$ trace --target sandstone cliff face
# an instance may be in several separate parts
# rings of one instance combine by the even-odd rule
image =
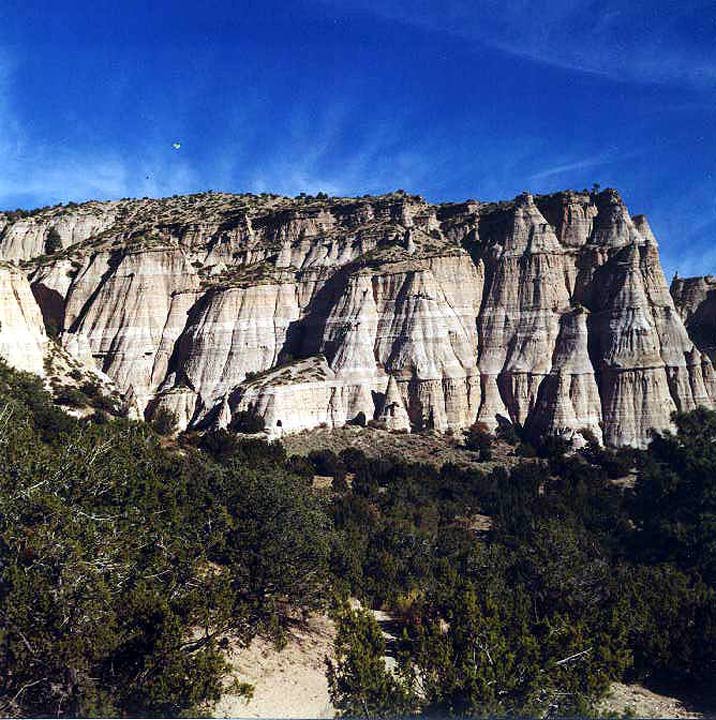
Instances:
[[[45,253],[47,240],[51,230],[56,232],[63,248],[86,240],[101,233],[111,225],[117,216],[119,203],[87,203],[81,206],[51,208],[46,211],[15,219],[0,212],[0,257],[9,260],[20,260],[35,257]]]
[[[690,338],[684,324],[698,312],[696,298],[708,293],[691,289],[677,293],[678,311],[661,272],[656,241],[644,217],[632,218],[615,190],[596,194],[567,192],[490,204],[474,201],[436,206],[404,193],[364,198],[291,198],[208,194],[159,200],[121,201],[39,211],[27,219],[0,215],[0,253],[7,259],[23,260],[46,326],[57,332],[66,351],[108,374],[138,411],[150,415],[165,406],[177,414],[181,426],[227,425],[235,413],[252,407],[263,415],[272,435],[324,424],[338,426],[359,417],[382,420],[391,429],[459,430],[479,419],[494,428],[501,416],[537,434],[573,434],[584,428],[611,445],[645,445],[651,429],[668,427],[673,410],[714,404],[716,384],[710,358]],[[42,258],[49,228],[60,234],[63,250]]]
[[[48,339],[46,334],[40,309],[33,297],[30,286],[25,276],[14,267],[1,262],[0,267],[0,307],[2,311],[0,315],[0,355],[14,368],[44,375],[44,361],[47,350]]]
[[[551,369],[562,314],[570,309],[570,296],[566,272],[570,259],[564,246],[559,243],[552,228],[538,210],[531,196],[521,196],[508,211],[483,217],[479,227],[479,235],[486,249],[485,260],[489,281],[485,293],[485,304],[479,320],[481,342],[479,364],[482,377],[483,399],[479,418],[489,425],[496,425],[496,415],[504,415],[524,425],[533,410],[540,384]]]
[[[593,367],[589,355],[588,348],[587,311],[579,308],[561,315],[559,332],[555,345],[552,367],[540,383],[533,412],[529,416],[530,428],[537,434],[568,434],[576,428],[589,430],[599,441],[603,441],[601,401]]]
[[[100,251],[85,258],[81,266],[75,270],[62,272],[66,261],[42,268],[33,277],[33,286],[38,300],[54,298],[52,311],[62,333],[62,344],[87,363],[93,362],[123,389],[140,410],[144,409],[156,389],[152,381],[157,353],[165,336],[179,333],[170,321],[170,311],[180,291],[189,292],[198,287],[197,275],[181,248],[160,248]],[[186,321],[185,317],[179,317],[182,329]]]
[[[672,282],[671,293],[678,311],[690,335],[701,351],[708,355],[711,360],[716,359],[716,277],[710,276],[703,277],[683,278],[676,277]]]

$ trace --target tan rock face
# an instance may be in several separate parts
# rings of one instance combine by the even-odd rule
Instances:
[[[249,373],[261,372],[276,365],[290,324],[298,319],[299,310],[295,283],[277,283],[239,287],[217,288],[202,295],[187,315],[184,330],[175,343],[174,357],[169,361],[169,367],[178,380],[199,393],[207,403],[212,404],[224,396]]]
[[[566,270],[570,258],[555,236],[554,230],[540,213],[530,196],[521,196],[510,209],[494,218],[489,216],[480,224],[480,239],[485,238],[486,251],[485,262],[488,280],[483,308],[480,318],[480,351],[479,362],[484,396],[479,419],[494,428],[497,415],[504,415],[523,425],[533,410],[541,382],[550,371],[562,314],[570,309],[570,301]]]
[[[649,303],[643,275],[640,269],[638,245],[626,245],[603,269],[599,277],[598,299],[592,321],[599,344],[597,356],[603,409],[605,419],[605,439],[609,444],[640,443],[648,440],[648,429],[668,426],[670,414],[677,408],[670,393],[665,364],[661,352],[661,339]]]
[[[378,364],[392,375],[396,375],[406,387],[407,410],[414,424],[443,430],[468,426],[473,421],[479,404],[475,315],[466,315],[466,308],[478,308],[481,286],[479,274],[465,254],[389,265],[373,278],[373,289],[379,316],[373,347]],[[456,287],[464,288],[462,299],[457,301]]]
[[[560,330],[555,345],[554,358],[550,372],[540,384],[535,407],[530,416],[531,427],[537,434],[554,433],[570,435],[576,430],[587,429],[602,442],[602,413],[600,397],[593,367],[589,357],[588,348],[587,312],[581,308],[563,314],[560,319]]]
[[[39,306],[35,301],[29,284],[25,276],[14,267],[1,263],[0,268],[0,307],[2,311],[0,315],[0,355],[10,365],[18,369],[35,373],[40,375],[44,375],[44,361],[47,350],[48,340]]]
[[[117,214],[117,203],[88,203],[81,206],[50,208],[27,217],[23,217],[10,221],[0,213],[0,257],[9,260],[21,260],[44,254],[46,250],[46,242],[51,229],[58,234],[62,247],[67,247],[86,240],[101,233],[113,223]]]
[[[387,429],[392,430],[409,431],[411,427],[410,419],[405,406],[405,400],[400,390],[395,377],[391,375],[388,382],[380,418],[381,421],[385,423]]]
[[[178,321],[183,328],[187,319],[171,312],[177,293],[190,291],[199,286],[196,274],[180,248],[160,248],[144,251],[97,253],[79,273],[66,296],[63,342],[69,342],[73,336],[85,342],[98,366],[115,381],[118,386],[131,393],[140,408],[145,407],[155,390],[152,381],[157,354],[165,335],[177,336],[177,328],[168,320]]]
[[[584,193],[565,192],[554,196],[547,196],[536,199],[536,204],[543,216],[554,229],[557,238],[564,247],[580,248],[588,242],[594,230],[594,218],[598,213],[597,208],[590,196]]]
[[[272,435],[324,424],[338,426],[364,415],[399,431],[424,427],[459,430],[479,419],[494,428],[500,415],[536,434],[573,434],[586,428],[611,445],[645,445],[651,430],[668,427],[671,412],[715,403],[716,377],[703,340],[695,347],[684,324],[698,334],[696,318],[710,316],[708,280],[677,287],[673,302],[661,270],[656,241],[644,217],[632,218],[615,190],[595,194],[573,191],[490,204],[473,201],[435,206],[403,193],[366,198],[291,198],[213,194],[52,208],[24,217],[0,214],[0,254],[10,260],[30,260],[28,274],[46,325],[59,332],[65,350],[105,371],[140,411],[150,415],[162,406],[176,413],[181,426],[227,425],[233,413],[251,408],[262,414]],[[36,306],[26,292],[21,303],[32,305],[37,346],[33,368],[42,361],[42,327]],[[48,258],[40,258],[51,227],[58,232],[64,249]],[[18,311],[8,292],[0,307],[0,322]],[[25,280],[18,272],[7,268],[9,288]]]
[[[711,276],[687,278],[674,278],[671,285],[671,293],[678,311],[690,335],[701,351],[707,355],[712,361],[716,359],[716,277]]]

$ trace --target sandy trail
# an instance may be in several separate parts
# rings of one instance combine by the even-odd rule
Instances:
[[[310,619],[305,629],[290,630],[287,646],[278,652],[272,643],[260,638],[255,639],[248,648],[231,649],[227,655],[233,669],[228,681],[235,679],[255,685],[254,694],[250,701],[235,695],[227,694],[223,696],[212,713],[214,717],[265,718],[332,718],[336,713],[330,702],[326,677],[325,656],[332,657],[335,632],[334,623],[324,616],[317,616]]]
[[[260,638],[255,639],[248,648],[230,647],[227,657],[233,668],[227,682],[234,679],[254,685],[254,694],[252,700],[228,693],[221,698],[211,715],[221,718],[287,718],[304,719],[333,718],[336,712],[330,701],[325,670],[325,657],[332,657],[335,628],[334,622],[324,616],[317,616],[310,619],[305,628],[291,630],[286,647],[278,652],[272,643]],[[621,715],[629,711],[638,718],[673,718],[678,720],[713,716],[710,711],[702,712],[680,699],[656,693],[638,684],[613,683],[608,697],[598,704],[601,713]],[[393,638],[393,619],[387,612],[373,611],[389,643]],[[395,662],[391,656],[385,660],[390,668]]]

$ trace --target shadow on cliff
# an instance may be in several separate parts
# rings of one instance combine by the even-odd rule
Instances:
[[[697,346],[708,355],[712,362],[716,361],[716,290],[709,290],[706,295],[705,299],[701,302],[694,313],[688,319],[685,324],[690,335]]]
[[[56,290],[46,287],[40,283],[36,283],[31,286],[33,295],[40,309],[47,335],[52,338],[56,338],[64,329],[65,311],[65,301],[63,296]]]
[[[277,359],[278,363],[285,362],[291,358],[296,359],[306,358],[320,353],[324,353],[330,366],[336,350],[336,342],[324,342],[322,348],[322,343],[333,306],[346,291],[351,273],[356,268],[348,265],[335,272],[316,293],[311,300],[303,317],[290,323],[287,329],[285,341]]]
[[[200,318],[211,304],[215,296],[224,290],[220,286],[208,290],[197,298],[187,312],[187,318],[181,333],[174,343],[173,349],[167,365],[167,376],[175,371],[177,378],[177,384],[183,382],[192,389],[196,390],[182,369],[181,359],[189,356],[193,340],[191,330],[198,326]]]

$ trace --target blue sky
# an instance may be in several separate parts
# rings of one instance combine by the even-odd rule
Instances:
[[[30,207],[59,201],[182,193],[208,189],[292,194],[322,191],[338,194],[378,193],[401,187],[434,201],[508,198],[524,190],[546,192],[567,187],[617,186],[634,213],[646,212],[659,239],[667,273],[677,269],[684,275],[716,271],[716,5],[712,1],[506,0],[316,0],[204,1],[4,0],[0,6],[0,208]]]

